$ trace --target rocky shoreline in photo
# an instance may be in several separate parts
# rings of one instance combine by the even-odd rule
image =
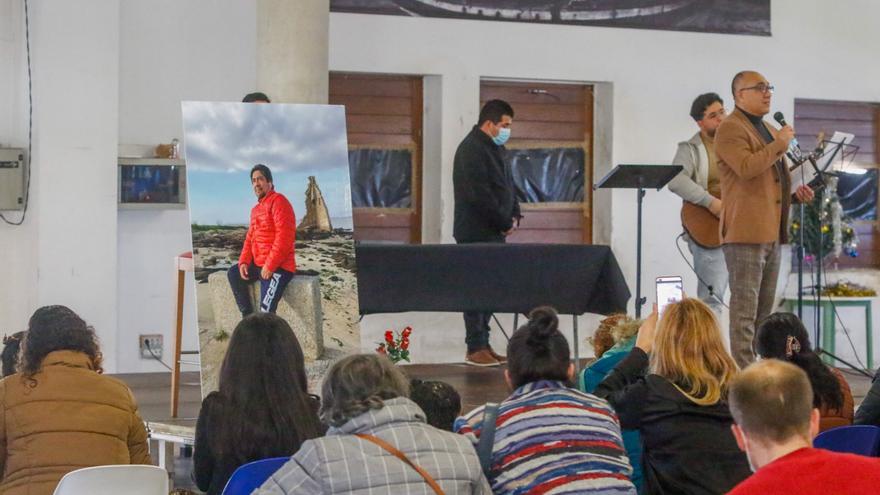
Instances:
[[[357,285],[353,234],[351,230],[338,229],[328,232],[297,231],[295,254],[298,274],[319,276],[322,300],[324,355],[307,366],[313,373],[309,380],[317,380],[332,360],[341,356],[360,351],[360,336],[358,324]],[[245,226],[210,226],[194,225],[192,230],[194,267],[195,272],[202,368],[204,373],[212,374],[223,360],[228,342],[228,335],[218,335],[214,328],[215,323],[206,285],[208,276],[215,272],[226,271],[237,263],[247,230]],[[204,377],[202,383],[212,383]]]

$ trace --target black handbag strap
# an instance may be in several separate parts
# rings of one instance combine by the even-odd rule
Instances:
[[[487,403],[485,407],[479,441],[477,448],[477,452],[482,470],[488,479],[491,466],[491,457],[494,444],[494,440],[496,428],[496,422],[499,410],[500,403]]]

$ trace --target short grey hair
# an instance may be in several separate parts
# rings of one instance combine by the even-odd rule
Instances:
[[[322,404],[319,414],[322,421],[330,426],[339,427],[353,418],[371,410],[383,408],[385,400],[400,397],[408,397],[410,392],[410,384],[403,372],[385,357],[374,354],[360,354],[346,357],[337,362],[332,366],[324,380],[322,388]]]

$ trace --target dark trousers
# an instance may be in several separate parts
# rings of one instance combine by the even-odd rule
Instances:
[[[493,312],[464,312],[463,317],[466,331],[465,342],[467,346],[467,353],[475,352],[489,347],[489,342],[490,322],[493,316]],[[503,235],[498,238],[479,241],[457,241],[458,244],[477,242],[505,243],[505,239]]]
[[[463,316],[465,324],[466,334],[465,341],[467,345],[467,352],[472,353],[489,347],[489,334],[490,328],[489,323],[494,313],[469,312],[465,312]]]
[[[252,262],[248,267],[248,279],[242,279],[238,265],[233,265],[227,272],[229,282],[238,307],[243,317],[255,312],[250,297],[249,285],[251,282],[259,280],[260,284],[260,311],[274,313],[285,289],[291,280],[294,274],[286,270],[279,268],[266,280],[260,278],[261,268]]]

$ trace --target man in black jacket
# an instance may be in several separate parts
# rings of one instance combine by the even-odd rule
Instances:
[[[453,236],[458,243],[492,242],[501,244],[517,227],[521,216],[510,168],[503,160],[503,146],[509,138],[514,114],[512,107],[502,100],[489,100],[481,110],[478,122],[460,144],[454,158],[453,182],[455,203]],[[465,312],[464,316],[467,348],[466,362],[477,366],[495,366],[506,362],[506,358],[494,352],[489,344],[489,322],[493,313]]]

